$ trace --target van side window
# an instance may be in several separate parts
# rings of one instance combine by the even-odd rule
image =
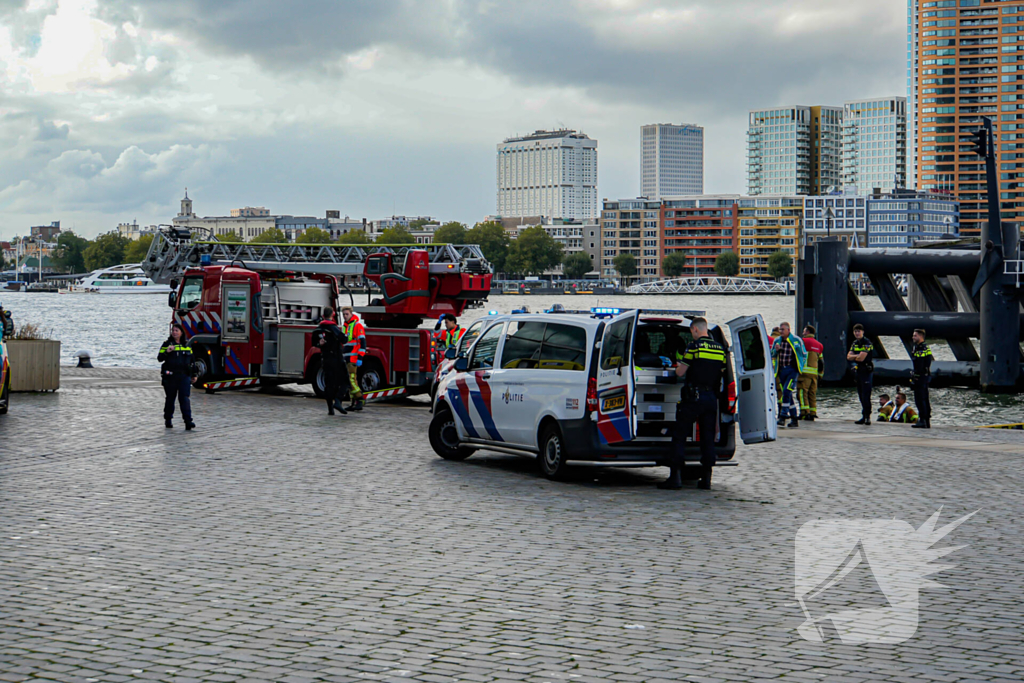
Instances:
[[[483,328],[483,320],[479,320],[470,325],[470,326],[463,335],[462,339],[459,341],[458,348],[459,353],[465,353],[480,334]]]
[[[548,323],[545,333],[540,356],[540,369],[549,369],[579,371],[584,371],[586,367],[586,346],[587,338],[586,331],[582,328],[570,325],[552,323]]]
[[[520,322],[509,322],[508,334],[503,349],[500,367],[504,369],[528,369],[537,367],[541,356],[541,345],[544,338],[545,328],[545,322]]]
[[[468,366],[469,371],[493,368],[496,353],[504,325],[502,322],[488,329],[478,341],[474,348],[473,354]]]
[[[766,357],[765,348],[758,329],[754,328],[749,328],[739,332],[738,336],[741,347],[742,364],[745,371],[760,370],[766,368]]]
[[[610,325],[605,333],[601,351],[600,366],[602,370],[607,370],[630,366],[627,355],[629,338],[633,320],[625,319]]]

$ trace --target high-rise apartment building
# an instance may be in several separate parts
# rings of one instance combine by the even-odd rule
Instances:
[[[775,194],[818,194],[840,185],[842,162],[842,108],[825,106],[788,106],[750,112],[749,119],[747,152],[748,164],[748,189],[750,195]]]
[[[694,195],[703,193],[704,128],[698,125],[650,124],[641,127],[641,196],[656,200],[670,195]]]
[[[597,141],[582,133],[572,130],[552,131],[539,131],[527,136],[508,138],[497,146],[497,214],[504,217],[537,216],[583,220],[598,217],[597,182]]]
[[[916,163],[917,187],[923,191],[949,190],[960,200],[960,233],[976,235],[987,216],[987,196],[984,160],[974,154],[964,139],[980,127],[982,115],[992,118],[996,137],[995,150],[999,181],[999,196],[1004,219],[1019,222],[1024,215],[1024,187],[1019,187],[1016,178],[1023,160],[1017,141],[1024,132],[1024,32],[1024,0],[910,0],[914,6],[907,11],[913,25],[908,27],[908,50],[914,52],[907,65],[915,70],[910,79],[912,91],[916,92],[913,129],[916,136]]]
[[[900,96],[865,100],[858,100],[845,103],[843,117],[842,158],[842,184],[844,188],[855,186],[857,194],[866,195],[878,190],[889,191],[906,187],[907,132],[906,127],[906,99]]]
[[[692,197],[667,197],[662,204],[662,259],[673,253],[683,253],[687,257],[685,277],[694,276],[715,276],[714,263],[720,254],[727,251],[737,252],[739,235],[739,212],[738,197],[730,195],[717,196],[711,195]]]
[[[916,162],[917,156],[916,114],[918,92],[918,59],[917,10],[918,0],[908,0],[907,75],[907,137],[908,141],[907,162],[907,188],[917,188]]]
[[[783,251],[790,255],[795,273],[800,241],[804,201],[803,196],[770,196],[740,197],[736,200],[739,208],[739,234],[740,277],[769,278],[768,260],[775,251]]]

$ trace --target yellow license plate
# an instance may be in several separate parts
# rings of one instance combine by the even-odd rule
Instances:
[[[602,403],[602,412],[606,413],[624,408],[626,400],[625,396],[619,396],[611,398],[604,399]]]

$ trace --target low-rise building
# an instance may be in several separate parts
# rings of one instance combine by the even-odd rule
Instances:
[[[661,208],[661,259],[673,253],[681,253],[687,256],[686,269],[682,277],[715,275],[714,265],[719,255],[727,251],[737,252],[739,233],[739,214],[738,195],[701,195],[697,196],[666,197]],[[671,277],[663,272],[662,277]]]
[[[855,246],[867,246],[868,219],[867,214],[867,197],[858,196],[853,186],[844,192],[821,196],[804,196],[802,243],[807,244],[821,240],[828,236],[836,237]]]
[[[601,218],[601,267],[600,274],[602,278],[620,278],[613,263],[616,256],[622,253],[632,254],[636,258],[637,272],[630,280],[632,284],[661,280],[661,201],[642,198],[613,201],[604,200]]]
[[[781,195],[771,196],[761,195],[756,197],[742,197],[738,198],[740,235],[739,241],[740,277],[769,279],[768,262],[771,255],[780,250],[790,255],[795,274],[803,211],[803,197],[795,195]]]
[[[521,231],[527,228],[539,226],[558,243],[562,246],[563,258],[577,252],[587,253],[590,257],[594,273],[599,271],[599,243],[600,225],[595,221],[582,221],[566,219],[549,219],[538,216],[534,217],[510,218],[491,216],[487,220],[501,223],[506,234],[512,239],[517,239]],[[545,275],[559,276],[563,273],[560,265],[555,268],[545,272]]]
[[[888,194],[872,197],[867,200],[868,219],[867,232],[867,245],[874,247],[911,247],[916,240],[938,239],[947,236],[958,236],[960,225],[960,206],[958,201],[945,194],[912,190],[897,190]]]

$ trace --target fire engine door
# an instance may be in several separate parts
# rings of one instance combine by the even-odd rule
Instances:
[[[222,300],[222,342],[247,342],[249,338],[249,283],[227,283],[223,285]]]

